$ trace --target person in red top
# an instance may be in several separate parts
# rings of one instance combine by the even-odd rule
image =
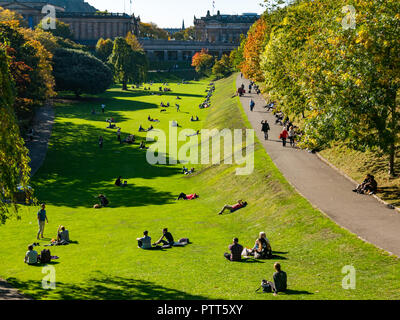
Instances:
[[[286,145],[286,139],[287,139],[289,134],[288,133],[288,132],[285,127],[284,127],[283,131],[280,134],[279,138],[282,139],[283,147],[287,146]]]
[[[187,195],[183,193],[180,193],[180,194],[177,199],[178,200],[182,199],[187,200],[191,200],[195,199],[199,197],[199,194],[198,196],[195,192],[195,194],[191,194]]]
[[[224,257],[229,260],[232,261],[241,261],[241,254],[243,250],[243,246],[238,243],[238,238],[234,238],[233,240],[233,244],[229,245],[229,247],[228,247],[231,253],[232,254],[226,253],[224,253]]]
[[[225,205],[218,214],[220,215],[221,214],[226,210],[229,209],[231,213],[241,208],[246,206],[247,204],[247,202],[243,202],[242,200],[238,200],[238,202],[236,204],[232,205]]]

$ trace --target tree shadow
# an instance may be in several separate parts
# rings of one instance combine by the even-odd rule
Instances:
[[[32,299],[52,299],[71,300],[75,299],[80,300],[204,300],[208,297],[198,295],[194,295],[174,289],[161,286],[149,281],[139,280],[118,276],[106,275],[100,272],[96,272],[95,276],[80,285],[75,284],[65,283],[57,281],[55,290],[43,290],[41,281],[35,281],[31,280],[25,281],[21,281],[13,277],[8,279],[9,284],[18,289],[24,292],[29,291]]]
[[[76,124],[68,122],[60,122],[55,124],[56,128],[51,139],[50,146],[44,165],[34,177],[31,184],[37,191],[36,196],[40,201],[59,206],[78,207],[91,207],[98,202],[97,198],[98,194],[104,194],[110,201],[110,207],[117,207],[124,206],[128,207],[172,203],[175,195],[168,192],[157,192],[154,188],[134,185],[129,180],[134,178],[151,179],[176,175],[180,172],[179,168],[167,165],[152,165],[147,162],[146,155],[146,150],[139,149],[137,145],[122,144],[118,142],[114,131],[107,131],[90,125]],[[118,187],[114,185],[114,181],[119,176],[128,181],[128,187]],[[98,141],[99,136],[103,136],[104,140],[103,148],[99,148]]]

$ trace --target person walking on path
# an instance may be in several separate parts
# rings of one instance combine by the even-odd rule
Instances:
[[[270,127],[267,120],[262,120],[261,122],[262,126],[261,131],[264,132],[264,136],[265,140],[268,140],[268,133],[270,129]]]
[[[253,99],[251,99],[250,104],[250,111],[254,111],[253,110],[255,106],[255,103]]]
[[[288,132],[285,127],[284,127],[281,133],[280,134],[279,139],[283,140],[282,141],[283,147],[287,146],[286,145],[286,141],[288,137]]]
[[[46,204],[42,204],[37,214],[37,216],[39,228],[37,235],[37,239],[39,239],[39,235],[41,235],[42,240],[44,237],[43,233],[44,233],[45,222],[47,221],[48,224],[48,219],[46,214],[45,205]]]
[[[102,112],[104,115],[105,109],[105,105],[103,104],[101,106]]]
[[[290,126],[288,133],[289,140],[291,147],[294,147],[295,145],[295,132],[293,126]]]
[[[102,148],[103,146],[103,138],[101,135],[99,138],[99,147]]]

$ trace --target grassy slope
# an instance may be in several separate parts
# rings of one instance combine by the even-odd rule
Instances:
[[[212,109],[200,110],[196,107],[203,98],[206,82],[184,85],[170,85],[175,92],[180,92],[182,110],[198,115],[202,121],[193,124],[188,121],[190,115],[182,112],[179,116],[173,108],[161,115],[156,108],[160,101],[175,103],[174,97],[143,96],[140,91],[125,93],[117,88],[106,93],[101,100],[57,107],[57,118],[46,162],[35,178],[40,200],[47,202],[50,224],[46,226],[46,235],[55,231],[58,224],[64,224],[69,228],[72,238],[80,243],[62,247],[51,248],[52,253],[61,257],[56,262],[57,290],[41,290],[41,268],[24,265],[22,260],[26,245],[33,241],[36,230],[35,210],[24,209],[22,220],[9,222],[0,228],[0,256],[5,258],[0,266],[0,275],[27,294],[39,299],[201,299],[205,298],[242,299],[399,299],[400,261],[360,240],[334,224],[294,191],[279,172],[258,142],[255,148],[255,170],[250,176],[235,176],[235,165],[200,166],[197,174],[188,178],[177,173],[180,166],[149,166],[145,160],[145,153],[132,146],[119,146],[113,132],[105,133],[104,115],[90,116],[90,109],[106,100],[108,117],[113,115],[120,124],[124,133],[136,133],[140,123],[146,127],[148,114],[162,122],[154,127],[167,129],[167,120],[175,119],[186,128],[244,128],[249,126],[237,97],[232,97],[234,76],[218,82]],[[277,256],[271,260],[230,263],[222,257],[233,236],[237,236],[243,245],[252,246],[259,231],[265,231]],[[189,237],[193,243],[185,248],[174,248],[163,251],[143,251],[137,248],[135,239],[147,228],[154,240],[164,226],[168,227],[176,238]],[[274,297],[270,295],[253,293],[262,278],[271,279],[274,261],[280,261],[288,274],[291,292]],[[340,271],[344,265],[353,265],[357,271],[357,290],[344,290],[341,285],[343,276]],[[232,203],[239,198],[246,198],[250,206],[235,213],[218,216],[217,211],[226,203]],[[94,202],[93,195],[103,191],[111,200],[111,207],[97,211],[91,208]],[[176,202],[172,199],[181,191],[200,193],[200,200]],[[114,177],[121,174],[131,183],[127,190],[113,187]],[[104,150],[99,150],[96,140],[101,133],[105,136]]]

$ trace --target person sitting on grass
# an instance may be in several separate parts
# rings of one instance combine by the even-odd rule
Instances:
[[[120,176],[116,179],[115,184],[117,186],[121,186],[122,184],[122,180],[121,182],[122,177]]]
[[[146,145],[145,147],[145,142],[142,140],[140,144],[139,149],[147,149]]]
[[[155,246],[161,243],[163,243],[164,246],[172,246],[174,243],[174,239],[172,235],[168,230],[169,229],[165,228],[162,230],[163,234],[158,241],[153,244],[153,246]],[[163,239],[165,238],[166,240]]]
[[[38,255],[37,251],[33,250],[33,245],[29,245],[28,247],[28,251],[26,253],[24,260],[24,262],[28,264],[29,265],[33,265],[38,263]]]
[[[229,260],[232,261],[241,261],[241,254],[243,250],[243,246],[238,243],[238,238],[235,237],[233,240],[233,244],[229,245],[229,247],[228,247],[231,253],[224,253],[224,257]]]
[[[140,132],[144,132],[145,130],[140,124],[138,132],[139,131]]]
[[[244,253],[246,253],[243,255],[250,256],[254,256],[254,259],[266,259],[271,257],[272,255],[272,250],[269,242],[266,236],[265,232],[260,232],[258,237],[253,248],[251,250],[246,248]]]
[[[138,248],[145,249],[151,249],[152,247],[151,242],[151,238],[152,237],[148,236],[148,231],[144,231],[143,233],[143,237],[138,238],[136,239],[138,242]]]
[[[186,195],[186,194],[182,192],[178,197],[177,200],[182,200],[180,199],[188,200],[192,200],[200,197],[198,196],[200,195],[195,194],[197,193]]]
[[[148,131],[150,131],[154,129],[155,128],[151,125],[147,130]]]
[[[273,275],[273,282],[268,281],[274,293],[274,296],[276,296],[278,292],[285,292],[287,289],[287,276],[286,272],[282,271],[280,263],[276,262],[274,265],[274,267],[276,271]]]
[[[99,194],[98,198],[100,201],[100,206],[99,204],[97,208],[106,207],[109,203],[108,199],[102,194]]]
[[[57,244],[60,245],[69,244],[70,240],[69,236],[69,232],[65,227],[60,225],[58,228],[57,233]]]
[[[247,202],[241,200],[237,200],[239,201],[236,204],[232,205],[225,205],[218,214],[220,215],[226,210],[230,210],[231,213],[244,207],[247,206]]]
[[[134,135],[130,135],[126,137],[123,141],[125,143],[131,144],[135,143],[135,139],[136,139]]]

